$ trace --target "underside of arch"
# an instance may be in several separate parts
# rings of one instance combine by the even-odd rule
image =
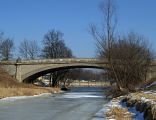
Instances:
[[[93,66],[89,65],[91,66],[86,65],[88,66],[84,65],[80,65],[76,66],[67,66],[52,68],[42,69],[38,71],[31,71],[31,72],[27,74],[22,76],[22,81],[25,82],[34,80],[39,77],[49,73],[61,70],[69,69],[80,68],[88,68],[103,69],[108,69],[106,67],[98,66]]]

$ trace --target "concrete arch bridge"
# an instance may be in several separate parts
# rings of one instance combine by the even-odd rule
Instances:
[[[83,59],[81,58],[68,58],[64,59],[47,59],[35,60],[31,60],[7,61],[1,61],[0,63],[1,67],[5,69],[9,74],[13,76],[20,82],[22,82],[26,80],[32,80],[48,73],[53,72],[59,70],[77,68],[93,68],[104,69],[108,68],[108,64],[107,60],[102,60],[102,61],[98,59],[88,58]],[[150,70],[148,73],[149,80],[150,79],[156,76],[156,61],[153,61],[151,65],[150,66]]]
[[[96,68],[101,69],[108,68],[108,62],[104,60],[105,61],[101,61],[98,59],[91,59],[93,58],[85,59],[75,58],[71,58],[69,59],[49,59],[35,60],[31,60],[13,61],[4,61],[0,62],[1,66],[11,75],[15,77],[19,82],[22,82],[26,80],[32,80],[48,73],[53,72],[59,70],[67,69],[78,68]]]

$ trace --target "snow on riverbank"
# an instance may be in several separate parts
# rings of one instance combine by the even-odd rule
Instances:
[[[135,109],[137,108],[135,107],[127,107],[129,108],[126,107],[126,103],[124,103],[120,102],[121,106],[125,108],[127,108],[130,113],[131,111],[131,115],[132,114],[134,119],[137,120],[144,120],[143,113],[141,113]]]
[[[45,96],[49,96],[53,94],[51,93],[42,93],[42,94],[30,96],[18,96],[8,97],[0,99],[0,103],[1,102],[13,101],[18,100],[31,98]]]
[[[108,118],[106,117],[106,113],[112,109],[113,108],[117,107],[118,108],[122,108],[121,103],[120,105],[120,100],[118,99],[114,99],[112,100],[108,103],[104,105],[102,109],[97,112],[94,117],[96,117],[92,120],[104,120],[102,119],[107,118],[109,120],[115,120],[112,118]]]
[[[152,86],[156,85],[156,82],[153,82],[153,83],[145,87],[148,88]]]
[[[131,107],[127,108],[125,103],[123,103],[122,104],[121,99],[125,97],[124,96],[123,96],[113,99],[108,103],[104,105],[102,109],[97,112],[94,117],[96,117],[92,120],[101,120],[105,119],[110,120],[115,120],[115,115],[117,115],[116,113],[114,116],[113,112],[116,112],[117,109],[117,114],[119,111],[119,114],[123,115],[122,118],[125,118],[123,117],[132,119],[134,118],[136,120],[141,120],[145,119],[143,117],[143,113],[138,112],[135,107]],[[110,116],[109,116],[105,114],[110,114]]]

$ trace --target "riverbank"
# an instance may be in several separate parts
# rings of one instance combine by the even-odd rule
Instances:
[[[0,99],[8,97],[21,96],[29,96],[38,95],[44,93],[59,93],[61,91],[60,88],[43,87],[39,87],[31,84],[20,83],[18,82],[17,81],[14,77],[11,76],[1,68],[0,69]]]
[[[109,120],[109,119],[120,120],[133,120],[131,119],[141,120],[145,119],[146,120],[155,120],[156,118],[156,91],[141,91],[139,92],[131,93],[127,95],[114,98],[106,105],[104,106],[105,110],[103,110],[104,116],[105,118]]]
[[[38,97],[49,96],[53,95],[50,93],[43,93],[41,94],[29,96],[19,96],[7,97],[0,99],[0,102],[7,102],[10,101],[8,102],[12,101],[26,99]]]
[[[57,93],[61,92],[60,88],[55,88],[45,87],[45,88],[33,86],[31,87],[24,87],[26,88],[19,87],[15,88],[17,87],[11,88],[0,88],[0,94],[1,92],[0,97],[0,99],[8,97],[21,96],[32,96],[41,94],[46,93]]]

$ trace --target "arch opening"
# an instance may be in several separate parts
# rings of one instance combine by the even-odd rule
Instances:
[[[36,79],[41,76],[43,76],[49,73],[52,73],[56,71],[67,70],[79,68],[86,68],[99,69],[104,70],[109,69],[107,67],[97,66],[93,66],[89,65],[91,66],[81,65],[77,65],[73,66],[66,66],[53,68],[49,68],[45,70],[40,70],[39,72],[37,71],[38,72],[34,71],[30,73],[32,74],[26,74],[28,75],[24,76],[24,80],[23,78],[22,82],[26,82],[26,83],[30,81],[32,81]]]

